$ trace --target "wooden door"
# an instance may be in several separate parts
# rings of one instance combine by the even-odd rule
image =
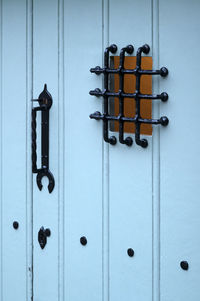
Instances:
[[[182,301],[199,299],[199,262],[198,257],[200,246],[198,235],[199,221],[199,176],[200,164],[198,156],[199,113],[198,88],[198,54],[200,22],[198,16],[200,5],[199,0],[183,1],[146,0],[142,1],[96,0],[58,0],[28,1],[1,0],[1,90],[1,146],[0,150],[1,158],[1,218],[0,247],[1,269],[0,277],[1,285],[0,301],[20,300],[51,301],[105,300],[170,301],[174,299]],[[118,125],[109,122],[109,136],[115,136],[118,144],[112,145],[104,141],[102,132],[103,122],[89,119],[89,115],[97,111],[104,112],[103,97],[89,96],[89,91],[98,88],[104,90],[103,74],[98,75],[90,73],[90,68],[104,65],[104,49],[113,43],[119,48],[108,63],[115,69],[119,61],[120,50],[130,44],[134,46],[134,52],[126,55],[126,68],[134,68],[138,48],[145,44],[151,46],[148,54],[142,53],[142,68],[157,70],[164,66],[169,70],[168,77],[141,75],[141,89],[144,94],[168,93],[169,97],[167,103],[158,99],[144,100],[141,106],[143,118],[154,119],[166,116],[170,119],[168,126],[154,125],[147,130],[141,129],[141,138],[148,140],[148,148],[143,148],[135,143],[134,128],[125,127],[125,138],[131,136],[134,145],[128,146],[119,142]],[[49,166],[55,180],[55,187],[50,194],[47,188],[48,180],[45,176],[42,180],[43,188],[39,190],[36,181],[36,175],[31,172],[31,99],[38,98],[45,85],[52,96],[53,104],[50,110],[49,131]],[[50,229],[51,234],[47,239],[47,245],[42,249],[38,241],[38,233],[41,227]],[[41,133],[40,128],[41,116],[40,111],[37,115],[37,162],[40,166]],[[133,75],[123,81],[128,93],[134,93],[136,81]],[[135,100],[131,99],[125,103],[125,114],[135,117]],[[118,101],[114,98],[109,98],[109,113],[118,114]],[[120,89],[117,76],[111,76],[108,87],[116,92]]]

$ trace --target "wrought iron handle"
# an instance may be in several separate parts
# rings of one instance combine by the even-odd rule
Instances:
[[[32,108],[32,172],[37,174],[36,180],[39,190],[42,190],[43,185],[42,184],[42,179],[45,175],[49,181],[48,189],[50,194],[53,190],[55,185],[55,181],[53,175],[49,169],[49,111],[51,107],[53,102],[51,94],[47,91],[47,86],[45,83],[44,89],[40,95],[38,99],[34,99],[31,101],[37,101],[40,106]],[[41,149],[41,167],[39,170],[37,167],[37,134],[36,130],[37,126],[36,118],[37,114],[37,111],[41,111],[42,115],[41,128],[41,142],[42,140]]]

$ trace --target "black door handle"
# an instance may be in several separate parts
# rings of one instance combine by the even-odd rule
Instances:
[[[47,91],[47,86],[45,83],[44,88],[40,95],[38,99],[34,99],[31,101],[37,101],[40,106],[32,108],[32,172],[37,174],[37,183],[39,190],[42,190],[43,185],[42,184],[42,179],[45,175],[49,181],[48,189],[50,194],[53,190],[55,185],[55,181],[53,175],[49,169],[49,111],[52,105],[53,101],[51,94]],[[37,134],[36,130],[37,126],[36,118],[37,114],[37,111],[41,111],[42,115],[41,126],[41,167],[39,170],[37,167]]]

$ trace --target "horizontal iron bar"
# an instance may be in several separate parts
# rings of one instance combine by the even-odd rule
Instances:
[[[97,88],[98,89],[92,90],[88,93],[93,96],[101,96],[116,97],[131,98],[148,99],[152,100],[153,99],[160,99],[163,101],[167,101],[168,97],[168,94],[165,92],[164,92],[160,94],[152,94],[154,95],[146,94],[129,93],[125,93],[121,91],[115,92],[117,93],[106,91],[101,91],[101,90]]]
[[[118,73],[125,74],[142,75],[160,75],[163,77],[167,76],[168,72],[167,68],[163,67],[159,70],[145,70],[134,68],[136,69],[129,69],[119,68],[115,69],[107,68],[102,68],[98,66],[94,68],[89,69],[91,70],[89,71],[98,75],[103,73],[104,75],[105,73],[112,74],[120,74]]]
[[[90,114],[90,118],[92,119],[101,120],[115,121],[128,122],[138,123],[149,124],[159,124],[164,125],[164,126],[168,124],[168,120],[167,117],[164,116],[159,119],[146,119],[139,117],[129,118],[131,117],[126,117],[118,115],[119,116],[114,116],[102,114],[100,112],[96,112],[92,114]]]

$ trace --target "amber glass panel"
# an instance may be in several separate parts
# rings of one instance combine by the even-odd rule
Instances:
[[[152,94],[152,76],[148,75],[141,76],[140,89],[141,94]],[[143,118],[152,119],[152,100],[142,99],[141,102],[141,117]],[[135,91],[136,79],[134,75],[130,75],[126,74],[124,77],[124,93],[134,93]],[[124,101],[124,117],[135,117],[135,99],[125,98]],[[152,70],[152,57],[142,57],[141,65],[141,69]],[[136,66],[136,57],[130,57],[126,56],[125,59],[125,69],[134,69]],[[152,135],[152,125],[148,124],[141,124],[141,134],[148,135]],[[124,131],[128,133],[135,133],[135,123],[124,123]],[[114,91],[118,93],[119,87],[119,75],[116,74],[114,77]],[[115,97],[114,102],[114,110],[116,117],[119,113],[119,99]],[[119,56],[114,56],[114,68],[118,68],[119,64]],[[115,122],[114,127],[114,131],[119,131],[119,126],[118,122]]]

